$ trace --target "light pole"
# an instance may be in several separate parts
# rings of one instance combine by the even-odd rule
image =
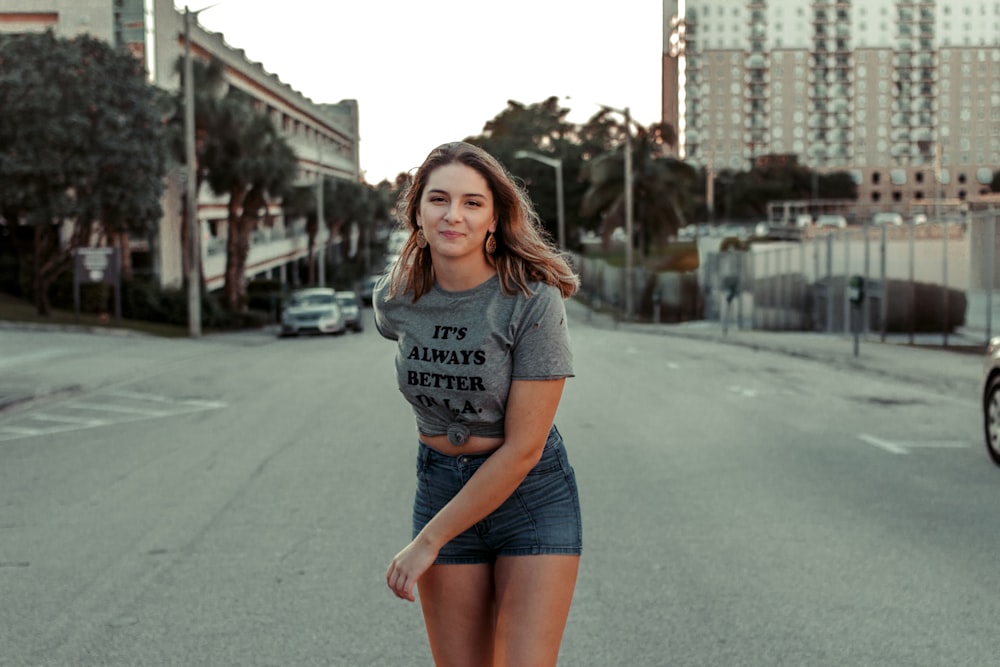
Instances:
[[[558,236],[558,243],[560,250],[566,250],[565,237],[565,222],[563,181],[562,160],[558,158],[553,158],[540,154],[534,152],[521,150],[516,152],[514,157],[520,159],[524,158],[534,160],[542,163],[554,168],[556,173],[557,222]]]
[[[216,5],[211,5],[193,13],[186,5],[184,12],[184,49],[183,72],[185,159],[185,183],[188,236],[188,311],[189,331],[190,337],[200,337],[202,333],[201,310],[201,237],[198,216],[196,159],[195,152],[195,125],[193,69],[190,34],[192,21],[202,12]]]
[[[626,136],[624,151],[624,222],[626,239],[625,250],[625,320],[631,320],[633,311],[632,274],[633,258],[632,254],[633,234],[633,201],[632,172],[631,117],[629,107],[618,109],[607,105],[599,104],[601,108],[607,111],[619,113],[624,116],[624,125]]]

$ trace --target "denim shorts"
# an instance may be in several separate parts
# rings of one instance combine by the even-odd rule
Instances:
[[[510,497],[493,512],[446,544],[439,553],[435,564],[466,564],[491,563],[500,556],[537,555],[547,554],[580,555],[582,548],[582,530],[579,499],[574,471],[569,464],[562,438],[557,429],[553,426],[547,439],[540,460]],[[417,462],[417,485],[413,514],[413,532],[414,538],[423,527],[469,480],[491,453],[445,455],[420,442]]]

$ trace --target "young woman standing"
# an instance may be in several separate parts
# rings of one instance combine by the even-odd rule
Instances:
[[[400,199],[400,216],[411,234],[391,272],[374,291],[375,324],[382,336],[397,342],[396,373],[400,391],[413,408],[418,432],[417,482],[412,541],[393,558],[386,575],[387,584],[397,597],[413,601],[418,591],[434,662],[440,667],[555,665],[576,581],[582,544],[580,509],[575,478],[554,420],[566,379],[573,374],[564,301],[577,290],[578,279],[561,255],[547,241],[528,197],[496,159],[474,145],[458,142],[437,147],[417,170],[412,186]]]

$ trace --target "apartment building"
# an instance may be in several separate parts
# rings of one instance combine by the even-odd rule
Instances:
[[[205,60],[215,58],[223,62],[227,83],[251,95],[260,111],[268,113],[297,156],[300,167],[298,181],[302,184],[317,183],[320,176],[357,180],[362,176],[359,161],[358,105],[353,99],[331,104],[316,103],[280,80],[261,64],[248,60],[242,50],[226,42],[222,34],[210,32],[192,19],[189,32],[193,57]],[[52,30],[57,36],[72,37],[83,32],[129,50],[144,62],[150,82],[169,91],[177,91],[181,84],[176,65],[184,53],[185,17],[170,0],[0,0],[0,32],[19,33]],[[269,224],[255,236],[247,262],[247,277],[269,275],[284,280],[289,266],[306,257],[308,252],[303,220],[285,220],[279,202],[272,202],[267,213]],[[181,168],[169,176],[163,207],[165,212],[155,239],[135,241],[133,249],[150,252],[150,264],[164,286],[180,286],[183,276],[181,239],[182,209]],[[202,262],[204,279],[210,291],[223,286],[225,269],[226,201],[211,194],[206,187],[199,194],[198,216],[202,234]]]
[[[860,209],[908,212],[930,207],[935,199],[972,202],[986,197],[994,172],[1000,169],[1000,0],[668,0],[664,0],[663,119],[675,123],[681,134],[680,154],[692,164],[744,171],[765,155],[789,155],[819,172],[848,171],[858,183]]]

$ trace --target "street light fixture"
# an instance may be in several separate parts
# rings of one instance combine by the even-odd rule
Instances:
[[[186,6],[184,12],[184,74],[183,78],[185,155],[185,183],[188,235],[188,310],[189,332],[191,337],[200,337],[202,333],[201,310],[201,243],[200,224],[198,220],[197,181],[195,147],[195,126],[193,69],[190,34],[192,21],[202,12],[215,6],[214,4],[193,12]]]
[[[625,288],[625,320],[632,320],[633,304],[632,274],[633,258],[633,218],[632,155],[631,115],[629,107],[619,109],[606,105],[600,104],[599,106],[606,111],[618,113],[624,115],[624,125],[626,136],[624,151],[624,219],[626,241],[625,248],[625,269],[626,273]]]
[[[562,160],[558,158],[554,158],[537,153],[529,151],[520,150],[515,153],[514,157],[520,159],[531,159],[542,163],[554,168],[556,173],[557,223],[559,248],[564,251],[566,247],[565,238],[565,220],[563,179]]]

